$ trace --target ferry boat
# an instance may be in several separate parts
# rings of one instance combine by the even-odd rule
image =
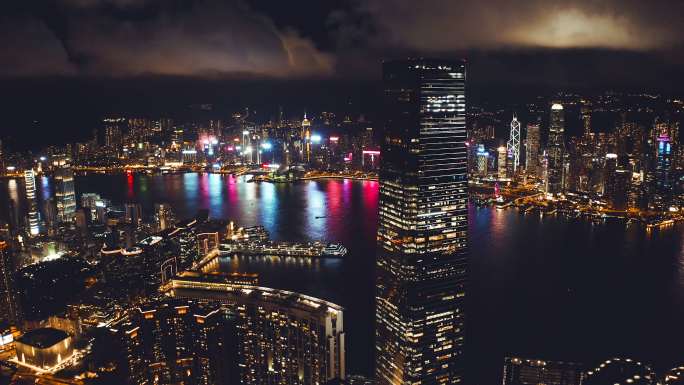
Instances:
[[[343,246],[339,244],[325,244],[321,242],[293,243],[289,242],[267,241],[261,241],[259,242],[236,242],[222,243],[219,247],[219,252],[223,254],[230,254],[234,253],[246,255],[281,256],[302,257],[317,258],[326,257],[343,258],[347,253],[347,249]]]
[[[348,251],[343,245],[339,244],[329,243],[323,250],[323,255],[325,256],[338,257],[340,258],[346,256],[346,255]]]

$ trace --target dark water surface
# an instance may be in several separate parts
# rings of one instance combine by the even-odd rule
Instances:
[[[476,209],[470,209],[470,275],[467,348],[474,385],[500,383],[502,357],[511,354],[540,358],[589,362],[614,355],[629,356],[654,363],[658,369],[684,363],[684,252],[681,226],[650,234],[636,226],[626,228],[620,224],[595,225],[579,220],[522,214],[515,210]],[[341,180],[310,181],[291,184],[248,183],[242,178],[209,174],[184,174],[159,176],[99,176],[77,177],[77,193],[96,192],[116,203],[134,199],[141,203],[146,214],[150,216],[154,202],[169,202],[180,217],[193,216],[198,209],[207,208],[213,218],[229,218],[241,225],[264,225],[274,238],[284,240],[320,239],[345,243],[350,252],[344,260],[316,260],[269,258],[226,258],[220,264],[227,271],[259,272],[262,285],[294,290],[333,301],[345,307],[349,372],[368,374],[372,372],[373,338],[373,275],[378,196],[378,182]],[[21,183],[4,181],[0,190],[0,200],[23,196]],[[44,191],[49,191],[49,183],[38,181]],[[6,215],[4,204],[0,214]]]

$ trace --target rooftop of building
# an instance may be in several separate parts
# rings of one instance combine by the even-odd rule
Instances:
[[[49,328],[41,328],[32,330],[19,337],[18,342],[38,348],[42,349],[50,347],[64,340],[70,336],[67,333],[59,329]]]
[[[166,288],[175,296],[184,297],[182,291],[194,291],[214,294],[206,297],[221,297],[228,296],[236,299],[239,298],[250,299],[259,302],[263,301],[278,304],[282,306],[298,308],[313,313],[324,313],[329,312],[340,313],[344,310],[341,306],[328,301],[295,292],[252,285],[247,285],[218,282],[214,282],[210,279],[203,279],[200,277],[187,277],[180,276],[170,280],[169,284]],[[203,297],[203,295],[198,295],[198,297]]]

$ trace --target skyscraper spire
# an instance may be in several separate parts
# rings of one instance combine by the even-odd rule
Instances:
[[[517,119],[515,112],[513,114],[513,118],[510,125],[510,137],[507,143],[507,148],[509,156],[512,160],[512,166],[514,175],[516,173],[520,164],[520,123]]]

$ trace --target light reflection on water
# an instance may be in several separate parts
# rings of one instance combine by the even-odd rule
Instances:
[[[684,339],[684,248],[681,226],[647,234],[636,225],[627,229],[615,224],[593,224],[587,221],[493,209],[469,207],[470,280],[468,290],[468,353],[472,359],[471,367],[482,384],[499,383],[502,357],[512,354],[543,358],[587,361],[618,355],[627,355],[665,367],[679,363]],[[241,226],[264,225],[275,239],[298,241],[323,239],[343,243],[350,251],[343,260],[266,257],[260,258],[233,257],[223,258],[216,262],[223,271],[258,272],[263,285],[298,291],[335,302],[345,307],[345,325],[348,335],[348,364],[352,372],[371,374],[373,345],[373,279],[377,217],[378,183],[370,181],[326,180],[286,184],[248,183],[246,177],[207,174],[149,176],[129,175],[76,177],[76,193],[95,192],[115,202],[124,202],[132,197],[141,203],[146,215],[151,215],[154,202],[169,202],[181,218],[192,216],[200,209],[209,209],[211,217],[231,219]],[[8,180],[0,190],[0,201],[11,199],[22,202],[24,192],[20,181]]]

